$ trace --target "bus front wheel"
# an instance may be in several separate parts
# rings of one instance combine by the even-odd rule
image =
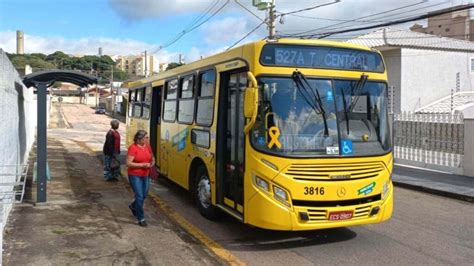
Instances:
[[[205,166],[202,165],[197,168],[195,179],[196,183],[195,188],[196,201],[198,206],[199,212],[205,217],[212,220],[218,218],[218,211],[216,207],[212,205],[211,195],[211,184],[209,176]]]

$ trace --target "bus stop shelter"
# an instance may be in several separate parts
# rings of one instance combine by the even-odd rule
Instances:
[[[97,84],[98,80],[97,77],[76,71],[56,70],[52,70],[50,71],[42,71],[33,73],[28,75],[23,78],[23,82],[26,87],[35,87],[37,90],[37,147],[37,203],[46,202],[47,198],[47,151],[47,89],[57,81],[71,83],[82,87],[86,87],[90,85]]]

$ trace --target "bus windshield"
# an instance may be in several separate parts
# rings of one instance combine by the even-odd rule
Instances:
[[[258,150],[268,153],[283,156],[302,156],[306,157],[335,156],[354,156],[377,155],[383,154],[389,151],[391,147],[386,102],[386,83],[367,81],[366,75],[357,80],[340,80],[307,78],[304,85],[294,77],[262,77],[258,79],[260,96],[257,120],[251,133],[252,146]]]

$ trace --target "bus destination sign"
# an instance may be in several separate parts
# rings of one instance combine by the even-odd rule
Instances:
[[[352,49],[330,47],[312,46],[302,46],[270,44],[264,47],[261,54],[260,61],[262,65],[317,68],[330,69],[357,70],[372,72],[384,72],[383,62],[380,55],[374,52]]]

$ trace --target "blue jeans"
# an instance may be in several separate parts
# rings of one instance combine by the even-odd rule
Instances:
[[[139,221],[144,220],[144,210],[143,208],[144,202],[148,194],[150,181],[149,182],[149,177],[144,177],[129,175],[129,181],[132,188],[134,192],[134,201],[131,205],[131,206],[135,212],[137,220]]]
[[[107,180],[109,180],[113,178],[118,178],[120,175],[120,169],[111,170],[110,167],[111,162],[114,157],[115,156],[109,155],[104,155],[103,161],[104,163],[104,178]]]

